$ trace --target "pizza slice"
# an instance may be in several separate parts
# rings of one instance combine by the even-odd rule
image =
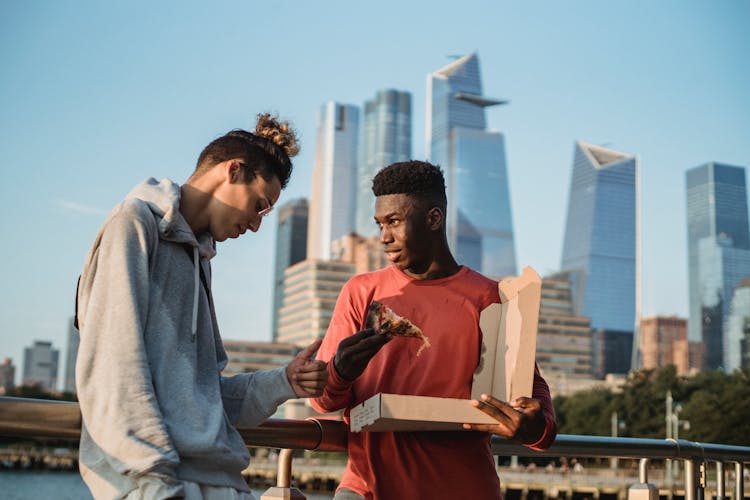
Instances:
[[[375,329],[377,334],[402,337],[410,337],[422,340],[422,344],[417,352],[418,357],[424,349],[431,346],[428,339],[420,329],[409,320],[398,315],[388,306],[377,301],[373,301],[368,308],[366,320],[366,327]]]

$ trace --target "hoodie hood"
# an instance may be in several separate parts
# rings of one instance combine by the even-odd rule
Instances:
[[[180,211],[180,199],[181,193],[180,186],[169,179],[158,181],[154,178],[149,178],[131,190],[126,199],[137,199],[146,203],[156,218],[160,239],[189,245],[197,249],[202,258],[209,260],[216,255],[215,243],[209,232],[204,232],[196,236]]]
[[[191,341],[195,342],[197,331],[198,310],[201,264],[201,257],[208,261],[216,255],[214,240],[207,231],[196,236],[180,211],[180,201],[181,191],[179,185],[168,179],[164,179],[159,182],[153,178],[149,178],[134,188],[126,198],[126,201],[136,199],[146,204],[155,217],[160,239],[191,246],[194,269],[194,286],[191,328]]]

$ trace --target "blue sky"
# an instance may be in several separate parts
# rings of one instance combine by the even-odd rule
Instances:
[[[13,357],[20,380],[24,348],[36,339],[51,340],[65,355],[67,325],[73,310],[75,282],[89,247],[107,212],[137,183],[149,176],[185,181],[205,143],[233,128],[253,126],[255,114],[269,109],[294,122],[304,143],[290,184],[280,202],[310,194],[317,109],[328,99],[360,105],[380,88],[395,88],[413,93],[413,156],[424,158],[425,75],[448,63],[450,55],[479,52],[485,95],[511,100],[511,104],[489,110],[489,126],[505,133],[518,264],[534,266],[542,275],[559,269],[574,141],[582,140],[637,154],[642,168],[643,314],[687,314],[687,287],[684,170],[711,160],[750,167],[750,3],[743,1],[600,1],[361,2],[100,2],[41,1],[0,3],[0,163],[3,175],[0,197],[3,234],[0,303],[0,355]],[[220,245],[214,268],[214,287],[220,325],[224,338],[269,340],[275,220],[272,216],[257,234]]]

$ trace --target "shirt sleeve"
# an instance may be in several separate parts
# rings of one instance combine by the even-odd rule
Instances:
[[[273,415],[279,405],[287,400],[297,397],[286,376],[286,367],[281,367],[276,369],[259,371],[247,374],[238,374],[228,377],[221,377],[221,384],[222,398],[225,411],[232,425],[243,427],[255,427]]]
[[[111,466],[119,473],[154,488],[173,494],[179,494],[179,483],[175,483],[175,467],[180,461],[164,422],[154,390],[144,339],[144,333],[149,301],[149,251],[156,237],[156,226],[138,215],[138,209],[122,208],[110,218],[90,254],[88,264],[82,275],[79,306],[80,316],[80,343],[76,369],[77,389],[84,425],[90,438],[108,459]]]
[[[347,408],[354,403],[353,382],[341,378],[336,371],[333,361],[340,341],[361,330],[362,314],[358,312],[352,292],[353,285],[351,279],[343,288],[337,300],[330,324],[316,358],[327,363],[328,378],[323,394],[317,398],[311,398],[310,402],[313,408],[322,413],[327,413]]]
[[[545,420],[545,429],[542,435],[538,441],[534,443],[525,445],[534,450],[542,451],[548,449],[555,440],[557,433],[556,417],[550,392],[549,387],[546,381],[541,375],[537,366],[535,363],[532,397],[540,401]]]

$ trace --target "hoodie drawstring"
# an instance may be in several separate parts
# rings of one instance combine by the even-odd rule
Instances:
[[[199,296],[199,287],[201,286],[200,279],[200,265],[199,252],[197,247],[193,247],[194,275],[194,295],[192,315],[191,332],[191,341],[195,343],[197,331],[197,320]]]

